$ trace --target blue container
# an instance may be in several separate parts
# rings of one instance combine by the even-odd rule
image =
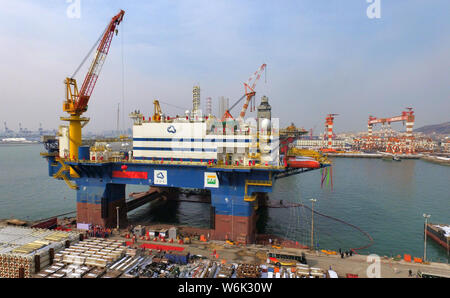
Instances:
[[[80,146],[78,150],[78,159],[81,160],[90,160],[90,147],[88,146]]]
[[[173,263],[186,265],[188,263],[189,259],[189,253],[185,255],[183,254],[178,254],[172,253],[174,254],[166,253],[165,256],[169,261]]]

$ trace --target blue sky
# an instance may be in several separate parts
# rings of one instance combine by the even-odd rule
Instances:
[[[267,72],[257,85],[257,98],[267,94],[273,109],[273,117],[280,117],[282,126],[292,122],[307,129],[314,127],[316,132],[323,132],[326,113],[338,113],[335,126],[337,132],[366,130],[368,116],[386,117],[398,115],[406,107],[414,107],[416,112],[416,127],[450,120],[450,2],[434,0],[381,0],[381,19],[369,19],[366,14],[367,0],[241,1],[153,1],[81,0],[81,19],[68,18],[66,11],[69,5],[65,0],[15,1],[0,0],[0,82],[1,98],[0,121],[7,121],[10,128],[17,129],[19,121],[27,128],[35,130],[42,121],[44,128],[56,128],[63,113],[64,78],[72,74],[113,15],[121,9],[126,11],[124,22],[120,27],[90,102],[87,116],[92,118],[86,130],[115,129],[117,104],[122,102],[122,53],[125,63],[125,112],[139,109],[147,115],[152,114],[154,98],[186,108],[191,107],[192,85],[200,83],[203,107],[206,97],[213,97],[213,111],[218,111],[218,96],[229,96],[231,104],[245,92],[242,84],[263,63],[267,63]],[[181,114],[182,110],[162,104],[163,111],[170,115]],[[80,86],[86,71],[87,64],[77,77]],[[231,114],[240,112],[238,106]]]

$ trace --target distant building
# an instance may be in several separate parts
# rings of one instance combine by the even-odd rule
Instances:
[[[300,149],[308,149],[317,150],[326,147],[327,141],[322,139],[301,139],[296,141],[296,147]],[[351,150],[352,146],[352,142],[350,140],[344,139],[333,139],[332,142],[332,148],[336,150]]]
[[[448,138],[444,139],[441,143],[441,149],[443,152],[447,152],[450,153],[450,139]]]

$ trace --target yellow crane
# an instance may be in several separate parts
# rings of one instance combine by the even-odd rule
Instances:
[[[161,121],[162,109],[161,111],[160,105],[158,100],[154,100],[154,115],[152,117],[152,121],[155,122],[159,122]]]
[[[69,114],[69,117],[62,117],[61,120],[69,122],[69,160],[78,160],[78,149],[81,145],[82,141],[82,127],[90,120],[87,118],[81,118],[82,114],[87,111],[88,103],[109,50],[114,33],[118,32],[116,28],[122,21],[125,12],[122,9],[117,15],[112,18],[105,31],[97,42],[98,44],[97,51],[79,92],[76,80],[73,78],[84,63],[86,58],[78,68],[72,77],[66,78],[65,82],[66,88],[66,99],[63,105],[63,110]],[[76,177],[77,175],[75,171],[71,168],[70,173],[72,177]]]

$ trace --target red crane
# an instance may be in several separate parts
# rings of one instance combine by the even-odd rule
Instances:
[[[75,73],[71,78],[67,78],[66,81],[67,88],[70,89],[67,97],[67,101],[65,104],[65,111],[72,115],[80,115],[87,110],[88,103],[91,96],[100,73],[109,51],[112,39],[117,30],[116,28],[122,21],[125,13],[122,9],[117,15],[113,17],[98,42],[99,44],[94,58],[81,88],[79,92],[78,92],[75,79],[73,78],[86,60],[86,58],[77,69]]]
[[[84,59],[73,75],[65,80],[66,88],[66,99],[63,105],[63,110],[71,116],[69,118],[60,118],[65,121],[69,121],[69,133],[70,137],[69,142],[69,149],[70,153],[69,158],[73,160],[78,160],[78,149],[82,142],[82,127],[90,120],[86,118],[81,118],[82,114],[87,111],[89,101],[102,68],[109,51],[113,35],[118,32],[116,28],[122,21],[125,13],[122,9],[117,15],[112,18],[105,30],[89,53]],[[78,90],[76,81],[74,77],[94,49],[98,43],[97,51],[79,92]],[[76,172],[71,168],[70,172],[72,177],[76,177]],[[82,126],[81,122],[85,123]]]
[[[262,64],[258,70],[252,75],[246,83],[244,83],[245,93],[242,97],[231,106],[224,114],[222,118],[222,122],[223,121],[227,118],[232,118],[230,112],[243,98],[247,97],[246,101],[243,106],[241,111],[240,114],[239,118],[242,119],[244,118],[249,104],[252,99],[255,95],[256,93],[255,91],[256,85],[261,76],[262,72],[266,69],[266,64]],[[250,85],[254,79],[253,83],[250,88]]]
[[[245,94],[247,97],[247,99],[242,109],[239,117],[242,119],[245,117],[246,111],[250,102],[255,95],[256,94],[255,89],[257,83],[260,78],[262,73],[265,69],[266,68],[266,64],[262,64],[258,70],[250,77],[247,83],[244,83],[245,90]],[[254,81],[251,87],[249,86],[251,82],[254,78]]]

